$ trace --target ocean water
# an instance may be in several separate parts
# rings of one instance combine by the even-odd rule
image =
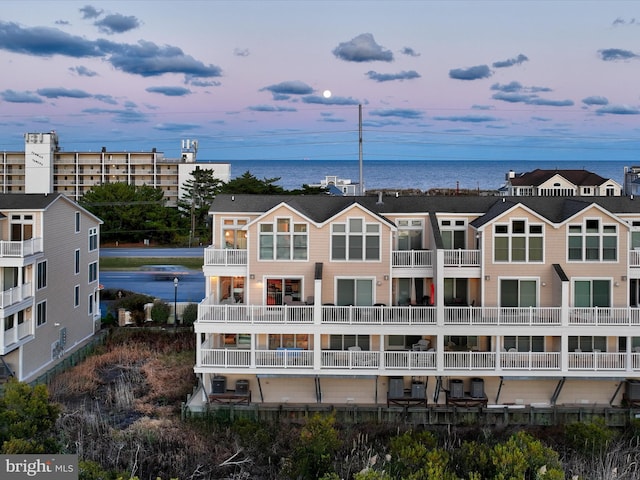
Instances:
[[[363,178],[366,189],[417,189],[426,191],[432,188],[491,189],[497,189],[504,184],[506,174],[511,170],[518,172],[527,172],[536,169],[584,169],[623,184],[624,166],[631,166],[631,162],[615,161],[482,161],[439,161],[363,160]],[[299,188],[304,184],[317,184],[327,176],[334,175],[344,179],[349,179],[354,183],[359,181],[359,160],[349,161],[295,160],[239,160],[230,162],[232,179],[248,171],[257,178],[281,178],[275,183],[288,190]]]

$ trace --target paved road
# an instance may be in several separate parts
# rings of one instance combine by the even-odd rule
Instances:
[[[174,301],[175,291],[173,280],[154,280],[153,276],[146,273],[135,270],[129,271],[100,271],[100,283],[107,289],[121,289],[149,295],[163,300],[170,303]],[[196,270],[188,270],[189,274],[181,277],[178,284],[177,293],[177,302],[187,302],[198,303],[203,300],[205,293],[205,284],[203,272]]]
[[[174,302],[175,290],[173,280],[155,280],[152,275],[136,270],[126,271],[100,271],[100,283],[107,289],[122,289],[150,295],[168,302]],[[103,257],[165,257],[169,258],[192,257],[203,257],[203,248],[137,248],[120,247],[116,248],[102,248],[99,253]],[[205,282],[202,270],[186,269],[189,273],[180,278],[177,291],[178,302],[188,302],[199,303],[205,297]]]
[[[204,257],[204,247],[186,248],[157,248],[145,247],[139,248],[119,247],[117,248],[100,248],[100,256],[105,257],[168,257],[172,258],[179,257]]]

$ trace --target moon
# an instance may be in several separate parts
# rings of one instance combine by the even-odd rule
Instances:
[[[332,94],[332,92],[331,91],[327,89],[328,90],[324,90],[322,94],[324,98],[330,98]]]

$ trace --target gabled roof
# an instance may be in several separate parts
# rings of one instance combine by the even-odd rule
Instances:
[[[49,194],[36,194],[14,193],[8,194],[0,194],[0,210],[45,210],[54,203],[58,201],[62,201],[67,203],[91,217],[101,224],[104,223],[99,218],[63,194],[59,193]]]
[[[351,206],[356,204],[386,219],[389,215],[436,214],[440,216],[451,214],[461,214],[478,216],[469,224],[477,228],[489,222],[518,205],[522,205],[541,217],[553,223],[561,223],[594,204],[615,215],[625,214],[640,215],[640,199],[635,200],[631,197],[620,196],[600,197],[510,197],[426,196],[382,197],[381,201],[377,196],[353,197],[337,197],[326,195],[225,195],[217,195],[211,206],[210,213],[225,213],[234,214],[247,213],[262,214],[279,204],[285,203],[317,223],[323,223]]]
[[[600,185],[610,180],[592,172],[586,170],[574,169],[565,169],[547,170],[538,169],[518,175],[509,179],[512,186],[539,186],[547,181],[557,175],[561,176],[571,183],[577,186],[591,186]]]
[[[10,194],[0,194],[0,209],[5,210],[43,210],[59,198],[63,194],[30,194],[12,193]]]

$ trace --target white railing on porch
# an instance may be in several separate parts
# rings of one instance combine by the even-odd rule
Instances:
[[[242,266],[247,265],[247,249],[219,249],[211,247],[204,248],[204,266]]]
[[[434,307],[420,306],[401,306],[397,307],[377,306],[322,306],[322,324],[374,324],[397,325],[436,325],[436,310]]]
[[[22,241],[8,241],[0,240],[0,257],[14,257],[19,258],[38,253],[43,251],[42,242],[42,238],[34,238]]]
[[[392,267],[432,267],[432,250],[401,250],[392,252]]]
[[[444,250],[444,266],[449,267],[480,266],[481,257],[480,250],[450,249],[452,250]]]
[[[570,352],[568,355],[569,364],[568,366],[569,370],[586,370],[590,371],[609,370],[626,370],[626,353],[606,352],[596,352]]]
[[[569,311],[569,324],[574,325],[602,325],[606,326],[617,325],[640,325],[640,309],[628,307],[594,307],[586,308],[572,307]]]
[[[10,288],[0,293],[0,308],[5,308],[11,305],[23,300],[31,295],[32,287],[31,283],[27,283]]]
[[[256,305],[234,304],[212,305],[200,304],[198,307],[198,322],[204,322],[227,323],[274,324],[291,323],[313,323],[313,306],[302,305],[289,306],[291,305],[272,306]]]
[[[561,311],[560,307],[483,307],[449,306],[445,308],[445,324],[454,325],[461,324],[480,325],[484,324],[489,325],[561,325]]]
[[[440,370],[447,371],[475,370],[520,372],[531,371],[562,371],[561,360],[562,354],[558,352],[515,352],[447,351],[443,354],[443,364]],[[433,371],[438,370],[437,352],[391,351],[382,351],[321,350],[319,369],[375,370],[380,371],[408,370]],[[265,350],[207,348],[201,347],[198,352],[202,367],[239,368],[314,369],[314,350],[287,349]],[[566,368],[570,371],[640,371],[640,353],[610,352],[569,352],[567,356],[568,364]]]
[[[209,323],[229,323],[272,324],[295,323],[307,324],[314,323],[314,305],[257,305],[235,304],[211,304],[208,297],[198,307],[198,322]],[[523,326],[557,326],[562,324],[562,307],[492,307],[444,306],[444,325],[484,325],[491,326],[500,325]],[[325,324],[372,325],[436,325],[438,308],[434,306],[344,306],[322,305],[320,323]],[[573,308],[567,308],[568,316],[568,325],[613,326],[640,326],[640,308],[628,307],[605,308],[601,307],[585,308]]]

